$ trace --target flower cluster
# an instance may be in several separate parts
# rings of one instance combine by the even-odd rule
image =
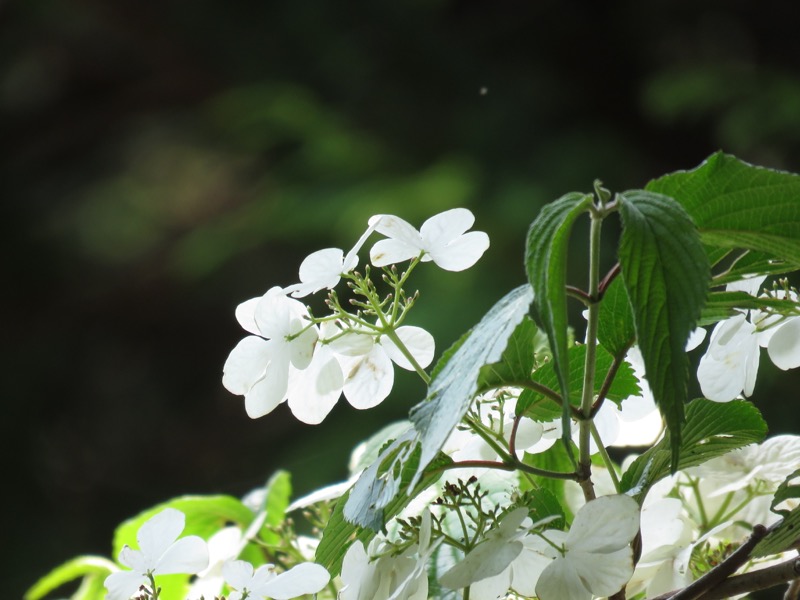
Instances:
[[[489,247],[488,236],[483,232],[469,231],[475,219],[468,209],[458,208],[443,212],[427,220],[418,231],[404,220],[392,215],[378,215],[371,218],[367,229],[347,255],[339,248],[331,248],[314,252],[302,262],[299,272],[300,283],[270,289],[262,297],[249,300],[236,307],[236,319],[249,334],[231,352],[224,366],[223,384],[232,393],[244,396],[247,414],[252,418],[264,416],[285,400],[296,418],[308,424],[318,424],[328,415],[342,394],[353,407],[360,409],[372,408],[384,400],[393,388],[393,365],[419,372],[430,364],[434,354],[434,340],[428,332],[418,327],[401,325],[415,298],[406,296],[402,287],[417,263],[431,261],[446,270],[461,271],[473,265]],[[381,298],[369,276],[369,268],[362,274],[356,272],[359,251],[373,232],[387,236],[372,246],[370,257],[373,267],[384,267],[384,279],[392,288],[391,295]],[[329,290],[328,304],[333,314],[316,317],[297,299],[322,290]],[[359,309],[355,314],[344,310],[333,290],[344,277],[356,297],[351,302]],[[403,274],[386,267],[410,260],[410,265]]]

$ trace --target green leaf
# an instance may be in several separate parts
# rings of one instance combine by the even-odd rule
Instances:
[[[599,343],[614,356],[625,354],[635,341],[636,335],[633,314],[628,295],[621,277],[616,277],[606,289],[599,306],[598,339]]]
[[[531,286],[525,285],[512,290],[492,307],[430,384],[427,399],[413,407],[410,413],[410,419],[418,433],[417,440],[421,446],[421,455],[418,472],[418,477],[427,465],[439,452],[451,433],[460,422],[471,404],[477,388],[480,369],[485,365],[499,360],[513,331],[528,313],[533,296]]]
[[[564,529],[566,525],[566,515],[564,509],[559,502],[555,495],[550,490],[543,488],[537,488],[525,492],[518,503],[529,508],[529,516],[534,523],[543,519],[554,516],[559,517],[548,523],[546,529]]]
[[[762,540],[756,546],[753,551],[753,556],[762,557],[783,552],[795,547],[800,535],[800,506],[795,506],[794,510],[778,509],[779,505],[788,500],[797,501],[800,497],[800,468],[789,475],[779,486],[771,503],[771,510],[775,513],[783,516],[781,522]]]
[[[60,565],[38,580],[24,595],[24,600],[39,600],[63,585],[80,578],[89,578],[95,576],[100,579],[101,584],[107,576],[118,569],[117,565],[106,558],[97,556],[79,556]]]
[[[548,337],[562,398],[570,398],[569,383],[568,330],[566,285],[567,255],[570,233],[574,223],[579,216],[588,211],[592,203],[592,196],[575,192],[565,195],[545,207],[531,225],[527,236],[526,269],[529,281],[534,291],[534,304],[537,318]],[[566,403],[561,414],[566,432],[569,416]]]
[[[556,472],[569,473],[574,471],[574,466],[563,443],[557,442],[544,452],[533,454],[525,453],[523,460],[525,464],[549,471]],[[565,513],[567,520],[572,519],[565,493],[565,480],[533,475],[521,477],[521,487],[524,491],[529,485],[535,490],[545,490],[552,495]],[[572,444],[573,454],[578,450],[570,439],[567,443]]]
[[[718,403],[703,399],[695,399],[686,406],[686,424],[683,430],[677,469],[684,469],[694,466],[738,448],[763,441],[767,432],[767,426],[757,408],[751,402],[736,400],[726,403]],[[631,492],[641,504],[652,485],[669,474],[672,443],[670,431],[661,441],[634,460],[621,478],[622,491]]]
[[[725,153],[715,153],[695,169],[673,173],[652,181],[646,186],[647,190],[664,194],[676,199],[690,215],[699,229],[703,242],[711,246],[726,248],[744,248],[762,252],[800,265],[800,175],[751,165]]]
[[[364,511],[360,505],[369,496],[364,494],[364,488],[371,485],[381,487],[379,476],[395,467],[395,463],[383,460],[396,453],[397,448],[403,444],[403,440],[397,440],[385,448],[381,458],[375,464],[379,466],[372,473],[364,472],[356,485],[337,501],[332,514],[326,526],[316,552],[315,561],[322,565],[334,576],[340,574],[343,557],[354,541],[359,540],[366,546],[384,523],[398,514],[418,495],[425,489],[439,480],[443,467],[453,462],[448,456],[440,453],[425,470],[418,483],[409,489],[416,474],[419,463],[420,452],[418,448],[410,454],[407,461],[399,467],[398,482],[397,487],[387,492],[390,496],[381,508],[373,507],[371,511]],[[349,514],[353,509],[361,519],[354,523]],[[372,527],[379,521],[380,527]]]
[[[748,310],[752,309],[765,311],[770,310],[780,314],[793,315],[800,314],[800,308],[797,303],[790,299],[763,297],[755,297],[745,292],[735,291],[731,292],[713,292],[709,294],[707,302],[701,314],[699,325],[709,325],[737,314],[741,310]]]
[[[472,331],[471,329],[466,332],[444,352],[433,368],[430,374],[431,380],[435,379],[466,340],[471,335]]]
[[[763,252],[717,249],[711,249],[710,256],[717,252],[722,252],[727,255],[739,254],[726,269],[714,276],[713,281],[713,286],[719,286],[734,282],[755,275],[778,275],[800,270],[800,264],[780,259],[772,255]]]
[[[277,470],[270,478],[266,485],[264,502],[261,508],[265,513],[265,518],[259,536],[264,543],[271,545],[279,544],[281,540],[280,536],[274,530],[284,522],[287,507],[289,506],[292,490],[290,473],[284,470]]]
[[[685,351],[686,342],[699,317],[708,292],[710,273],[707,257],[691,219],[676,201],[666,196],[644,191],[634,190],[618,195],[623,226],[619,250],[623,279],[632,307],[637,338],[650,388],[671,433],[673,466],[677,464],[688,384],[688,357]]]
[[[509,337],[506,348],[503,352],[499,362],[486,365],[481,368],[478,383],[478,389],[495,387],[519,385],[520,382],[530,381],[532,372],[535,366],[536,338],[537,328],[531,319],[526,316]]]
[[[553,420],[561,414],[561,408],[556,406],[552,399],[547,398],[534,390],[526,389],[520,396],[516,408],[517,414],[522,414],[535,420],[544,422]],[[630,365],[626,362],[622,362],[606,395],[607,399],[619,403],[628,396],[637,395],[641,392],[637,379]],[[581,402],[581,388],[583,377],[583,368],[586,352],[586,345],[577,345],[570,348],[568,353],[570,366],[569,383],[572,393],[569,401],[572,406],[579,407]],[[598,375],[595,379],[595,395],[599,392],[604,382],[605,376],[612,366],[614,359],[601,345],[596,352],[596,367]],[[558,382],[552,363],[546,363],[532,375],[532,380],[552,389]]]
[[[253,521],[254,515],[239,499],[230,496],[219,495],[215,496],[185,496],[173,499],[147,510],[121,524],[115,531],[113,545],[113,556],[117,556],[125,544],[138,549],[136,534],[143,523],[166,508],[176,508],[186,515],[186,527],[180,536],[197,535],[206,540],[229,523],[235,523],[245,529]]]

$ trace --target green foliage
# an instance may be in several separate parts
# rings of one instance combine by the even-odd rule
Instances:
[[[677,468],[689,373],[685,344],[699,317],[707,295],[710,276],[708,261],[695,227],[690,218],[677,202],[668,196],[636,190],[619,195],[620,209],[623,225],[619,254],[623,280],[632,306],[637,338],[644,362],[646,375],[655,399],[671,433],[673,469]]]
[[[767,427],[759,411],[749,402],[736,400],[726,403],[718,403],[703,399],[695,399],[686,406],[686,424],[682,432],[677,469],[683,469],[698,465],[708,460],[749,444],[763,441],[767,432]],[[673,446],[672,432],[668,431],[662,440],[635,459],[623,475],[621,481],[621,490],[632,494],[641,504],[652,485],[669,474]]]
[[[566,526],[566,515],[563,507],[554,493],[547,489],[541,487],[525,492],[518,503],[529,509],[529,516],[534,523],[550,517],[557,517],[553,520],[548,522],[546,529],[564,529]]]
[[[676,172],[650,182],[645,189],[673,197],[682,205],[698,227],[703,243],[718,248],[741,248],[758,251],[800,265],[800,204],[797,200],[800,195],[800,175],[753,166],[730,155],[719,152],[711,156],[694,170]]]
[[[570,398],[569,381],[568,335],[566,278],[569,237],[573,224],[579,216],[588,211],[592,203],[592,196],[572,191],[544,207],[531,225],[527,236],[525,265],[529,281],[534,291],[534,303],[537,319],[548,336],[562,399]],[[564,401],[562,416],[565,432],[568,431],[569,405]]]
[[[752,309],[764,311],[773,311],[777,313],[789,315],[800,313],[800,308],[793,300],[769,297],[755,297],[745,292],[734,291],[728,292],[710,292],[706,305],[702,310],[699,325],[709,325],[735,315],[739,311]]]
[[[561,415],[561,409],[554,404],[553,400],[532,389],[527,389],[521,394],[516,408],[517,414],[522,414],[537,421],[550,421]],[[610,400],[619,403],[628,396],[637,395],[641,392],[637,379],[628,363],[623,361],[618,367],[612,383],[605,397]],[[569,348],[569,383],[571,392],[570,403],[572,407],[579,407],[581,402],[581,388],[586,350],[586,345],[577,345]],[[597,349],[596,362],[596,369],[600,376],[595,378],[594,387],[595,395],[599,393],[604,383],[604,376],[612,367],[614,359],[602,346]],[[558,385],[555,370],[552,362],[544,365],[533,374],[532,380],[551,389]]]
[[[504,386],[513,386],[530,381],[532,373],[535,369],[536,339],[537,328],[531,319],[526,316],[515,329],[508,340],[506,348],[503,352],[500,361],[481,367],[478,382],[478,390]]]
[[[271,545],[276,545],[280,543],[280,536],[273,530],[283,523],[292,493],[291,476],[287,471],[279,470],[272,475],[266,485],[264,502],[260,511],[264,513],[264,522],[259,534],[260,539],[265,543]]]
[[[417,432],[422,454],[417,476],[436,455],[468,410],[478,385],[478,377],[482,366],[498,361],[506,347],[507,341],[517,326],[528,313],[533,296],[530,286],[524,285],[513,290],[496,303],[472,331],[438,375],[430,384],[426,400],[412,408],[410,418]]]
[[[60,565],[41,578],[25,593],[24,600],[39,600],[63,585],[82,577],[83,581],[80,591],[72,597],[76,600],[86,600],[103,597],[105,593],[103,586],[104,578],[119,568],[113,562],[103,557],[91,556],[79,556]]]
[[[598,328],[598,342],[610,353],[615,356],[624,355],[636,340],[636,333],[632,310],[629,298],[621,277],[616,277],[605,290],[600,305]]]
[[[796,547],[798,539],[800,539],[800,505],[791,510],[778,508],[782,503],[788,500],[796,503],[800,496],[800,483],[798,479],[800,475],[800,468],[789,475],[780,485],[776,491],[770,507],[774,513],[782,515],[783,519],[777,525],[764,539],[760,541],[754,549],[753,556],[762,557],[783,552]]]

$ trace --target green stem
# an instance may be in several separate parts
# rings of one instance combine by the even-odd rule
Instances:
[[[595,495],[594,490],[590,477],[591,472],[590,441],[592,425],[592,407],[594,400],[595,373],[597,344],[597,335],[599,319],[599,305],[597,301],[599,285],[600,239],[601,238],[602,214],[592,210],[591,215],[590,242],[589,296],[593,301],[588,308],[588,314],[586,336],[586,351],[581,406],[582,417],[579,421],[579,466],[581,474],[585,479],[581,482],[585,497],[587,501],[594,499]]]
[[[600,454],[614,485],[616,492],[621,494],[621,487],[619,479],[616,472],[614,464],[604,445],[597,429],[593,421],[591,423],[591,433]]]

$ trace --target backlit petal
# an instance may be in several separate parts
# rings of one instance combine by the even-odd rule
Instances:
[[[474,265],[481,257],[489,247],[490,243],[488,235],[483,232],[476,231],[467,233],[443,247],[433,249],[430,254],[433,261],[443,269],[455,272],[462,271]]]
[[[768,354],[773,363],[780,369],[785,370],[796,368],[800,365],[800,318],[795,317],[780,325],[769,341],[768,348]]]
[[[396,331],[397,335],[420,366],[424,368],[428,366],[432,360],[435,352],[435,341],[432,335],[424,329],[414,326],[401,326]],[[380,343],[389,357],[399,366],[408,370],[415,370],[412,365],[390,338],[384,335],[380,339]]]
[[[266,340],[255,336],[248,336],[239,342],[229,355],[224,365],[222,382],[225,388],[233,394],[242,395],[246,394],[264,375],[271,356],[271,347]]]

